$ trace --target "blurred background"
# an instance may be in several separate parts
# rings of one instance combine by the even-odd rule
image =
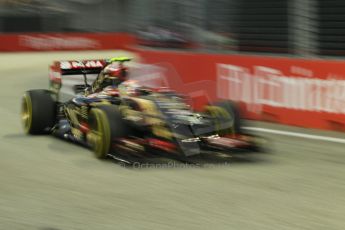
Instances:
[[[0,130],[0,230],[19,229],[31,230],[126,229],[239,229],[292,230],[320,229],[343,230],[345,225],[344,169],[345,117],[345,0],[126,0],[0,0],[0,71],[1,87],[0,116],[3,121]],[[107,58],[115,56],[129,56],[146,64],[165,63],[174,67],[184,83],[178,88],[192,91],[197,99],[212,92],[221,98],[239,101],[245,118],[253,120],[246,123],[246,130],[269,140],[267,154],[251,154],[226,158],[230,164],[206,168],[164,168],[129,169],[108,161],[97,161],[89,150],[48,136],[25,136],[20,123],[20,99],[26,90],[48,87],[48,67],[55,60],[73,60]]]
[[[187,0],[183,1],[173,0],[54,0],[47,1],[40,0],[1,0],[0,5],[0,33],[27,32],[129,32],[137,35],[142,45],[161,47],[194,48],[220,52],[256,52],[275,53],[295,55],[314,55],[341,56],[345,55],[345,19],[343,15],[345,11],[345,2],[341,0],[260,0]]]

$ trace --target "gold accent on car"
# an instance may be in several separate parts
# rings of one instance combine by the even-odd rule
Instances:
[[[96,157],[101,158],[105,158],[108,153],[111,143],[111,135],[110,126],[107,118],[105,113],[102,110],[95,108],[91,110],[90,115],[94,120],[90,124],[90,131],[87,135],[87,140],[89,144],[90,144],[96,155]]]
[[[30,96],[26,93],[25,95],[24,93],[22,100],[21,113],[21,117],[22,123],[24,130],[25,133],[29,133],[32,125],[32,104]]]
[[[233,134],[234,132],[234,128],[233,124],[231,127],[223,127],[223,123],[225,122],[220,121],[220,119],[227,120],[231,119],[231,114],[224,109],[224,108],[217,106],[205,106],[205,112],[215,119],[215,129],[220,135],[225,134]]]
[[[146,124],[151,125],[152,129],[152,133],[157,136],[160,137],[168,139],[172,139],[173,135],[171,131],[167,128],[162,115],[155,105],[152,101],[139,98],[134,99],[139,105],[142,110],[144,116],[144,120]]]

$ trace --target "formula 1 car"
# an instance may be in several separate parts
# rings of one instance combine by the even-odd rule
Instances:
[[[131,74],[119,84],[114,82],[119,79],[110,77],[111,84],[99,90],[94,91],[90,89],[109,64],[117,63],[122,64],[130,59],[124,58],[115,58],[108,60],[56,61],[50,67],[49,79],[50,85],[50,90],[30,90],[25,93],[22,100],[22,120],[24,131],[28,134],[52,134],[81,144],[91,148],[98,159],[112,157],[116,159],[138,158],[158,155],[179,160],[187,163],[191,157],[202,154],[204,150],[233,154],[237,150],[251,151],[260,149],[256,137],[242,132],[239,113],[235,103],[228,101],[223,101],[206,105],[202,111],[195,111],[188,102],[188,97],[159,84],[173,78],[170,78],[157,73],[156,69],[163,69],[152,64],[148,67],[136,67],[136,74]]]

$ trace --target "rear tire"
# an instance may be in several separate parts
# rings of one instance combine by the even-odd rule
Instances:
[[[94,108],[90,110],[89,118],[90,132],[87,136],[87,140],[91,147],[96,157],[101,159],[106,158],[112,149],[113,139],[126,137],[128,134],[128,128],[125,123],[123,119],[122,115],[118,107],[114,105],[105,105]]]
[[[56,103],[51,94],[50,90],[30,90],[25,93],[22,99],[21,115],[24,132],[28,134],[45,134],[49,133],[54,126],[56,122]]]

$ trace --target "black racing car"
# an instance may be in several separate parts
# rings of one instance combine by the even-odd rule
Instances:
[[[155,86],[148,86],[147,82],[154,80],[157,84],[157,74],[147,75],[147,69],[141,75],[140,68],[136,77],[125,80],[120,84],[109,84],[100,91],[94,92],[90,91],[93,82],[97,80],[104,69],[111,63],[129,61],[125,58],[115,58],[110,61],[104,60],[78,61],[65,61],[55,62],[50,68],[50,90],[30,90],[25,93],[22,100],[22,120],[25,132],[29,134],[53,134],[63,138],[77,142],[92,148],[97,158],[113,157],[117,159],[124,159],[128,156],[138,158],[159,155],[187,162],[193,156],[202,154],[205,150],[232,154],[238,150],[251,151],[260,149],[256,137],[242,132],[239,113],[235,103],[227,101],[206,105],[202,111],[195,111],[187,102],[186,97],[166,87]],[[71,98],[66,100],[68,93]]]

